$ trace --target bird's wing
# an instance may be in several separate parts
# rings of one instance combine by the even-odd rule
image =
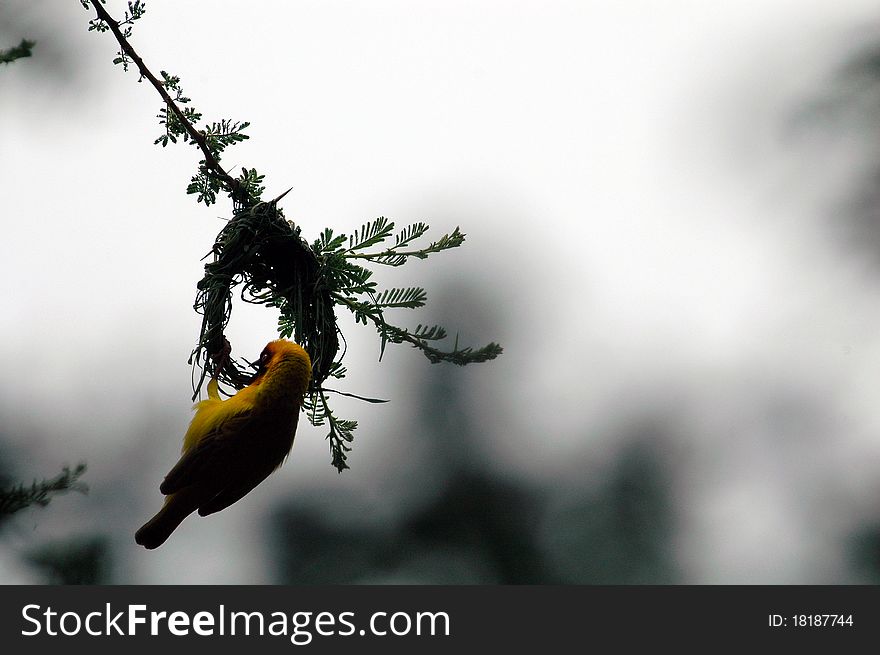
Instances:
[[[224,509],[241,499],[268,477],[274,469],[280,466],[290,447],[298,425],[298,412],[293,415],[292,434],[287,446],[287,452],[278,452],[279,460],[274,468],[264,468],[256,466],[252,467],[246,477],[237,476],[226,480],[226,485],[215,495],[199,505],[198,512],[200,516],[206,516]]]
[[[252,420],[252,411],[242,411],[228,417],[206,434],[192,447],[186,450],[178,462],[166,476],[160,486],[160,492],[165,495],[172,494],[205,478],[205,476],[216,477],[218,464],[228,461],[235,456],[230,452],[238,440],[228,437],[248,432],[248,425]]]
[[[222,510],[238,501],[246,495],[265,479],[266,475],[262,477],[249,479],[242,484],[235,487],[230,487],[225,489],[209,500],[199,506],[198,511],[199,515],[203,517]]]

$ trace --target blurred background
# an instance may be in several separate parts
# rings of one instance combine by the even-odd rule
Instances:
[[[201,320],[191,309],[203,262],[230,209],[224,202],[206,209],[183,192],[199,158],[191,148],[154,146],[160,102],[152,88],[111,64],[117,47],[111,36],[87,33],[88,14],[77,1],[3,0],[0,4],[0,48],[35,39],[34,56],[0,68],[0,294],[0,472],[4,485],[55,476],[64,465],[86,461],[89,494],[69,493],[0,521],[0,581],[7,583],[880,583],[880,10],[869,0],[653,1],[424,1],[150,2],[131,40],[150,67],[181,76],[184,92],[207,118],[249,120],[251,140],[231,150],[223,162],[266,172],[267,198],[294,187],[282,205],[310,241],[327,225],[345,233],[382,214],[402,225],[426,220],[436,237],[459,225],[469,238],[463,248],[378,274],[380,285],[421,284],[430,292],[426,309],[393,317],[406,325],[442,323],[469,345],[498,341],[506,350],[497,361],[463,368],[431,364],[411,347],[389,347],[380,363],[376,334],[342,317],[349,373],[341,390],[392,401],[382,406],[335,398],[338,415],[360,421],[348,472],[332,469],[323,430],[302,421],[287,465],[239,503],[208,519],[189,518],[157,552],[135,546],[133,532],[162,504],[157,484],[176,460],[191,410],[190,356]],[[228,332],[238,355],[253,359],[274,335],[275,315],[238,303]],[[125,3],[110,0],[108,10],[121,18]]]

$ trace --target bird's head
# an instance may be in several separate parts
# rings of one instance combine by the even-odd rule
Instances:
[[[259,368],[252,384],[254,385],[263,384],[269,381],[276,381],[285,385],[290,384],[295,386],[299,395],[303,395],[307,389],[311,376],[311,362],[309,356],[303,348],[296,343],[283,339],[270,342],[263,350],[259,359]]]

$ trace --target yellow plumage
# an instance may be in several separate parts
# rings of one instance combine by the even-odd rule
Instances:
[[[311,364],[308,354],[298,345],[285,339],[268,343],[260,358],[260,368],[252,384],[225,400],[220,399],[216,379],[209,383],[208,398],[195,405],[196,412],[185,435],[181,457],[162,482],[159,490],[167,496],[164,507],[135,534],[136,542],[148,548],[158,548],[188,515],[197,510],[201,517],[222,510],[243,497],[283,463],[293,444],[299,413],[311,377]]]

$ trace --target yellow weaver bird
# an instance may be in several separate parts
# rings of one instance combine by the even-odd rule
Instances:
[[[208,388],[209,398],[195,404],[196,413],[185,435],[181,458],[166,476],[159,488],[166,497],[164,507],[135,533],[135,541],[149,549],[159,547],[188,515],[197,510],[201,517],[221,510],[241,499],[282,464],[292,448],[300,410],[311,376],[311,361],[305,350],[295,343],[281,339],[269,343],[260,356],[258,373],[251,384],[226,400],[220,398],[216,379],[212,379]]]

